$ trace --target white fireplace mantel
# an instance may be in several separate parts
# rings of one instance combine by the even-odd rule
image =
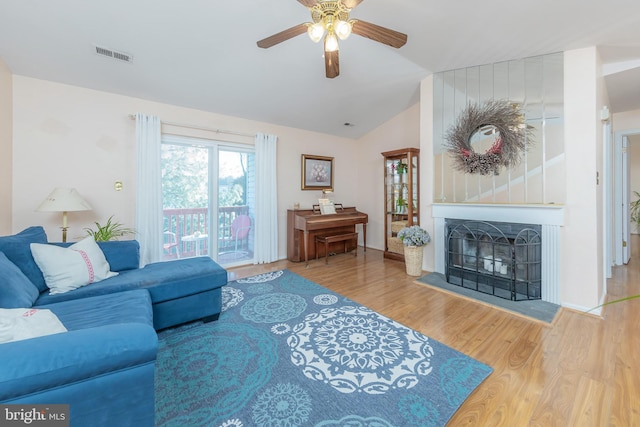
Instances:
[[[559,305],[561,292],[560,285],[560,227],[564,226],[564,206],[560,205],[525,204],[487,204],[465,203],[433,203],[432,208],[432,215],[434,219],[434,230],[435,270],[440,273],[445,274],[445,259],[446,243],[445,218],[456,219],[534,224],[542,225],[542,299]]]
[[[488,221],[510,222],[560,226],[564,225],[564,206],[551,204],[488,204],[461,203],[434,203],[432,209],[432,214],[434,218],[449,218]]]

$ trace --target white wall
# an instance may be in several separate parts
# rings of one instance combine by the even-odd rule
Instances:
[[[135,123],[129,116],[138,112],[156,115],[165,121],[202,126],[252,134],[260,132],[278,135],[278,160],[279,254],[281,258],[286,258],[286,210],[293,207],[296,202],[307,208],[320,196],[320,191],[301,191],[301,153],[335,157],[334,198],[348,206],[358,203],[358,165],[361,154],[358,143],[354,140],[221,115],[119,95],[14,75],[13,96],[13,218],[11,232],[17,232],[31,225],[43,225],[51,241],[60,241],[61,215],[34,211],[55,186],[75,187],[93,207],[93,211],[69,213],[69,241],[84,235],[83,228],[91,226],[94,221],[103,221],[112,215],[129,227],[134,224],[135,170]],[[124,182],[124,189],[118,192],[113,189],[115,180]],[[218,140],[226,137],[220,134]]]
[[[384,250],[384,223],[385,219],[384,190],[384,166],[382,152],[409,147],[418,148],[420,136],[419,116],[420,104],[416,104],[377,128],[373,130],[358,141],[357,160],[356,166],[358,171],[357,177],[358,192],[356,205],[359,210],[368,214],[369,220],[367,231],[367,246],[377,249]],[[420,152],[420,173],[430,173],[422,170],[425,163],[422,157],[424,153]],[[427,204],[421,200],[421,209]]]
[[[430,234],[433,240],[435,238],[432,208],[435,197],[434,154],[434,104],[433,100],[434,94],[434,84],[433,75],[427,77],[421,82],[420,91],[421,106],[420,117],[420,131],[421,135],[420,142],[422,164],[421,177],[421,224]],[[433,243],[426,246],[425,251],[425,259],[422,267],[428,271],[435,271],[435,256],[434,249],[435,245]]]
[[[616,132],[627,130],[636,130],[640,129],[640,110],[634,110],[630,111],[612,114],[613,131]]]
[[[597,202],[595,212],[598,226],[597,229],[597,240],[596,245],[598,261],[596,264],[598,273],[598,277],[596,295],[599,304],[605,301],[607,290],[607,277],[610,277],[610,266],[607,265],[607,254],[606,245],[610,237],[609,235],[610,231],[605,223],[607,216],[607,210],[605,193],[608,191],[603,182],[603,178],[605,175],[606,150],[608,149],[604,134],[605,130],[605,124],[601,118],[601,113],[605,108],[609,108],[610,103],[605,80],[603,73],[603,63],[598,48],[594,48],[596,52],[596,109],[595,113],[596,133],[596,188]]]
[[[596,47],[591,47],[565,52],[565,95],[565,143],[566,165],[566,194],[565,225],[562,232],[561,263],[562,301],[564,305],[580,309],[586,309],[596,306],[600,301],[604,287],[602,271],[602,189],[596,182],[596,173],[602,170],[602,125],[599,119],[599,112],[606,101],[600,70],[601,66]]]
[[[13,158],[12,151],[12,117],[13,105],[12,73],[4,62],[0,58],[0,152],[3,154],[0,157],[0,235],[10,234],[11,230],[12,212],[11,214],[12,198],[11,186],[12,180],[12,162]]]

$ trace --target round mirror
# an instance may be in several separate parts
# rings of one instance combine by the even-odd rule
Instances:
[[[492,125],[481,125],[474,131],[469,135],[468,145],[472,147],[475,151],[480,152],[484,152],[490,148],[496,140],[500,138],[500,130],[496,126]]]

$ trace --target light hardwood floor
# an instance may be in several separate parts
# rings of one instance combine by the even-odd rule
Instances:
[[[341,254],[330,258],[327,266],[322,260],[310,262],[309,269],[302,263],[282,261],[266,265],[241,267],[230,270],[230,280],[285,268],[305,277],[491,366],[495,370],[465,402],[451,420],[448,426],[580,426],[640,426],[640,299],[607,306],[603,310],[603,316],[588,315],[562,308],[551,325],[545,324],[441,292],[415,282],[415,278],[406,275],[403,262],[383,259],[382,252],[369,249],[365,254],[360,247],[357,256]],[[640,237],[632,236],[632,259],[628,266],[614,268],[613,278],[608,281],[609,297],[613,299],[640,292]]]

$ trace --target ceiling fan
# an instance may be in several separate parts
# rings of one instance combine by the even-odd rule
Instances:
[[[350,19],[349,15],[353,8],[359,5],[364,0],[296,0],[311,11],[312,22],[300,24],[261,40],[256,43],[261,48],[268,48],[306,32],[314,42],[318,42],[324,37],[324,49],[326,78],[334,78],[339,75],[339,55],[338,38],[344,40],[352,33],[359,35],[395,48],[401,48],[407,41],[407,35],[399,32],[364,21],[355,19]]]

